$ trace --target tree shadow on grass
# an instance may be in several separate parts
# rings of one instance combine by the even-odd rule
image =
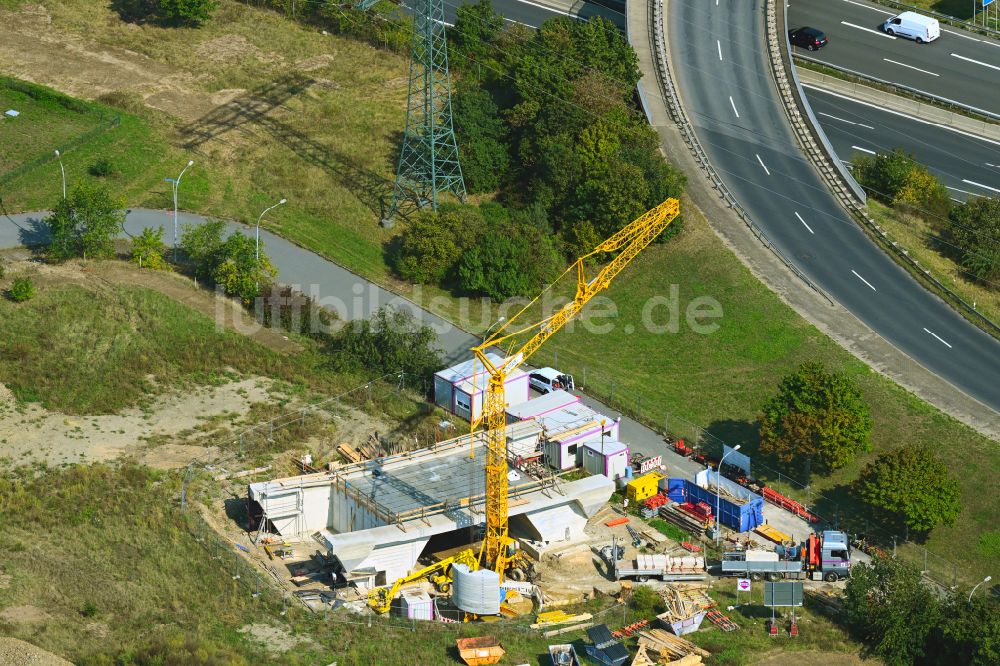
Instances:
[[[190,137],[184,144],[185,149],[198,150],[206,143],[235,131],[251,135],[256,131],[264,131],[308,163],[322,168],[328,172],[344,187],[352,192],[370,210],[381,219],[386,215],[391,198],[394,182],[360,165],[351,157],[320,143],[313,138],[276,118],[274,112],[290,100],[318,84],[316,80],[294,72],[274,80],[224,104],[183,129],[182,134]]]

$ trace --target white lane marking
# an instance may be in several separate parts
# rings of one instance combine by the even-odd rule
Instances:
[[[990,163],[984,163],[986,166],[995,168],[999,165],[995,165]]]
[[[770,175],[770,172],[764,163],[759,155],[760,154],[756,154],[758,161],[765,171],[768,176]]]
[[[850,147],[859,151],[873,155],[877,155],[878,154],[874,151],[867,149],[854,145]]]
[[[965,179],[961,182],[971,185],[986,189],[995,192],[1000,193],[1000,189],[996,188],[973,181]]]
[[[798,219],[812,235],[814,232],[811,228],[804,220],[797,211],[794,214]]]
[[[722,61],[723,59],[721,48],[721,41],[717,39],[717,43],[719,60]]]
[[[825,116],[839,121],[873,130],[876,129],[872,126],[859,123],[855,122],[845,119],[823,112],[818,112],[818,116],[819,115]]]
[[[857,25],[849,22],[841,21],[841,24],[874,34],[887,38],[895,40],[898,39],[894,36],[886,34],[877,30]]]
[[[941,30],[944,32],[974,41],[980,42],[983,41],[974,37],[957,32],[949,30]]]
[[[923,330],[934,337],[939,341],[950,349],[953,346],[947,342],[939,336],[928,329],[924,326]]]
[[[983,66],[996,70],[1000,70],[1000,66],[990,64],[960,55],[955,53],[951,53],[950,55],[959,59]]]
[[[922,69],[893,60],[887,58],[883,58],[884,61],[918,71],[922,73],[928,74],[937,77],[941,76],[939,74]]]
[[[534,3],[527,0],[519,0],[519,2],[553,13],[574,17],[576,16],[568,11],[563,11],[556,9],[552,8],[552,7]]]
[[[736,116],[738,118],[740,117],[737,109],[736,108],[734,101],[732,96],[729,96],[729,100],[731,103],[731,105]]]
[[[981,196],[980,194],[973,192],[949,186],[946,186],[946,188],[955,191],[967,194],[974,196]]]
[[[803,83],[803,88],[808,88],[833,97],[852,103],[872,108],[882,112],[909,119],[909,120],[952,132],[975,140],[998,146],[1000,146],[1000,141],[989,139],[975,134],[937,123],[926,120],[871,103],[862,101],[837,93],[833,92],[812,84],[807,83]],[[960,104],[957,101],[952,103]]]
[[[956,202],[959,203],[964,203],[963,201],[958,199],[954,197],[950,197],[951,200]]]
[[[869,282],[854,270],[852,268],[852,271],[850,271],[870,288],[874,291],[877,291],[875,287]]]
[[[843,160],[841,160],[843,164],[849,166],[853,166],[851,162]]]
[[[888,12],[884,10],[857,2],[853,2],[852,0],[843,0],[847,3],[875,11],[878,13],[883,14],[888,16],[892,16],[894,14],[892,12]]]

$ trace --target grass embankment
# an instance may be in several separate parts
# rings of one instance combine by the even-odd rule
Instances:
[[[920,217],[907,215],[870,199],[868,205],[871,214],[886,230],[890,237],[908,251],[910,255],[930,271],[940,281],[971,305],[975,303],[976,309],[995,322],[1000,322],[1000,289],[979,283],[970,278],[954,260],[932,247],[930,237],[937,236],[938,232],[926,221]]]
[[[686,228],[677,240],[650,248],[621,274],[607,294],[618,310],[615,317],[594,322],[613,325],[607,334],[590,333],[580,324],[554,337],[533,360],[534,365],[552,364],[575,375],[586,389],[641,417],[651,425],[697,441],[700,433],[691,423],[732,444],[741,443],[744,450],[759,461],[756,416],[783,376],[805,361],[817,360],[850,376],[858,385],[874,416],[873,451],[827,477],[813,476],[812,487],[837,501],[820,501],[816,507],[823,515],[864,533],[869,510],[855,503],[845,487],[875,455],[905,443],[922,444],[936,450],[962,483],[964,510],[955,527],[935,529],[926,545],[931,553],[960,563],[972,575],[985,575],[992,568],[988,552],[977,547],[983,531],[995,529],[995,498],[981,490],[991,486],[1000,462],[998,445],[938,411],[868,368],[785,306],[738,262],[691,209],[686,209]],[[670,295],[671,284],[679,287],[679,324],[676,332],[652,333],[643,324],[643,308],[651,299]],[[715,332],[700,335],[685,323],[685,311],[694,299],[705,295],[720,303],[724,316],[702,322],[719,324]],[[653,323],[668,324],[667,306],[652,309]],[[775,481],[758,466],[755,472],[765,480]],[[802,477],[802,469],[789,469],[792,477]],[[812,493],[798,493],[811,501]]]

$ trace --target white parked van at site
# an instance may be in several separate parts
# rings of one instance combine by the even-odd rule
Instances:
[[[885,33],[891,36],[896,35],[913,39],[918,43],[932,42],[940,36],[940,27],[937,19],[926,17],[911,11],[906,11],[886,21],[882,26]]]
[[[571,391],[576,387],[572,375],[564,374],[553,368],[549,367],[545,367],[534,371],[529,374],[529,383],[531,387],[543,394],[558,390]]]

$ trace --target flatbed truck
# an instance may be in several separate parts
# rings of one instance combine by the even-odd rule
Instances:
[[[846,533],[839,531],[824,531],[821,535],[813,534],[798,546],[777,546],[773,551],[753,550],[726,553],[721,563],[721,571],[724,576],[737,576],[756,580],[803,579],[822,580],[833,582],[849,577],[851,564],[851,551]]]

